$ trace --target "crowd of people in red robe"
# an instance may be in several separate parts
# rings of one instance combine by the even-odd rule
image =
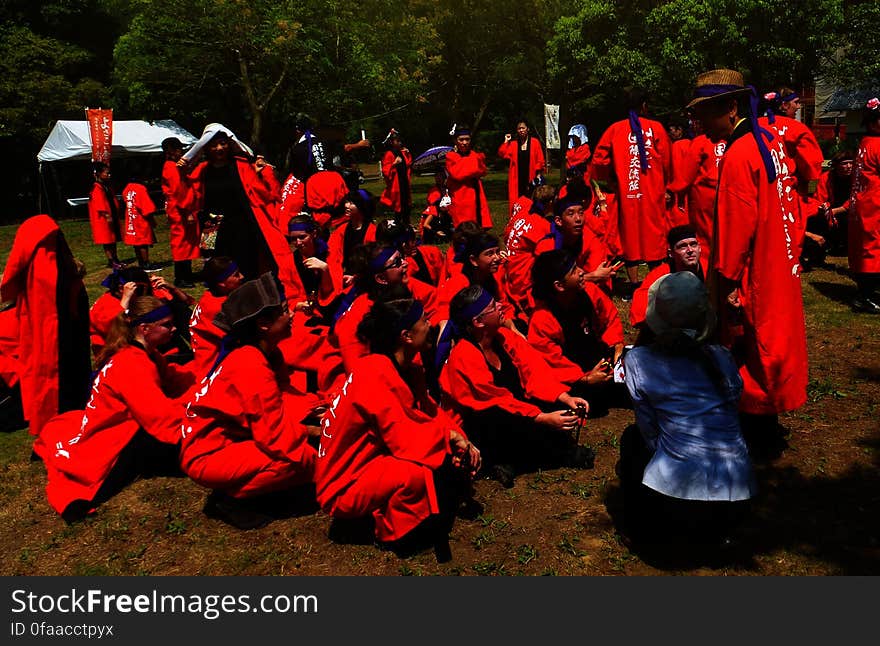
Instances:
[[[508,214],[502,238],[497,237],[482,180],[488,168],[485,154],[474,149],[470,129],[454,125],[450,149],[417,226],[412,225],[412,157],[396,129],[389,132],[381,165],[385,189],[377,199],[333,165],[307,119],[298,118],[289,176],[282,183],[274,168],[221,124],[210,124],[190,151],[174,138],[163,141],[162,183],[175,272],[174,285],[150,273],[156,209],[141,180],[130,182],[117,202],[106,166],[97,166],[89,211],[94,243],[103,247],[111,273],[103,283],[108,290],[89,311],[79,267],[54,220],[42,214],[22,223],[3,276],[0,294],[14,305],[0,313],[0,378],[5,392],[18,389],[34,441],[34,458],[46,463],[48,502],[68,522],[81,520],[137,476],[183,474],[209,490],[204,512],[241,529],[261,527],[295,502],[320,507],[333,518],[333,535],[367,524],[379,542],[403,554],[432,544],[439,558],[449,558],[447,536],[454,518],[473,507],[473,477],[481,471],[510,488],[519,472],[540,467],[592,468],[594,455],[580,440],[581,430],[610,407],[630,408],[624,328],[613,296],[631,300],[630,322],[638,333],[637,345],[654,340],[665,313],[657,289],[667,275],[688,272],[709,288],[719,340],[739,369],[739,427],[755,451],[782,438],[776,415],[799,408],[806,400],[807,356],[799,271],[846,244],[857,291],[855,310],[880,314],[877,296],[880,263],[880,101],[872,99],[865,108],[867,133],[856,156],[838,155],[824,175],[821,151],[811,131],[794,117],[799,98],[787,87],[763,96],[770,110],[759,116],[755,92],[733,70],[714,70],[698,77],[688,121],[665,126],[649,116],[646,94],[631,93],[625,118],[610,125],[591,150],[583,124],[570,131],[565,183],[548,186],[542,144],[521,120],[497,151],[509,163]],[[202,256],[205,293],[198,302],[185,292],[194,282],[192,261]],[[124,267],[115,251],[118,240],[135,247],[140,267]],[[429,232],[449,249],[424,244]]]

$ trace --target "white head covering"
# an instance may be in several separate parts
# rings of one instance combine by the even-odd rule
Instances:
[[[184,155],[183,157],[188,163],[195,159],[204,147],[216,134],[221,132],[226,134],[228,138],[244,152],[253,157],[254,155],[252,149],[238,139],[233,132],[221,124],[217,123],[211,123],[206,125],[200,138]]]
[[[578,137],[581,145],[582,145],[588,142],[588,134],[586,126],[583,124],[575,124],[570,129],[568,133],[569,140],[568,143],[568,148],[571,149],[574,147],[570,137],[574,136]]]

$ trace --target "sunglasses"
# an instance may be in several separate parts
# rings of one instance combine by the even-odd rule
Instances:
[[[402,255],[398,254],[391,260],[389,264],[384,265],[383,270],[387,270],[399,268],[403,265],[404,259]]]

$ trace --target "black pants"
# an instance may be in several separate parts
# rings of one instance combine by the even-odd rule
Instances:
[[[749,501],[724,502],[718,501],[698,501],[673,498],[655,491],[642,484],[643,472],[654,452],[647,446],[637,426],[629,425],[621,436],[619,472],[624,505],[624,531],[634,539],[656,542],[688,541],[699,542],[713,542],[728,534],[748,512]]]
[[[20,389],[18,384],[11,388],[7,386],[1,379],[0,382],[0,432],[9,432],[25,428],[28,424],[24,417]]]
[[[183,475],[179,465],[179,445],[163,443],[142,429],[140,429],[126,446],[121,451],[116,463],[92,500],[75,500],[62,512],[62,518],[69,523],[82,519],[94,508],[110,499],[131,483],[140,477],[171,476],[178,477]]]
[[[510,413],[497,407],[493,407],[483,411],[467,413],[464,417],[464,429],[471,441],[480,449],[485,471],[491,466],[500,464],[513,466],[517,471],[526,471],[538,468],[552,468],[561,466],[567,456],[574,448],[573,439],[567,433],[539,426],[532,419]]]
[[[876,293],[880,288],[880,273],[853,273],[853,279],[856,284],[859,298],[868,299],[872,300],[876,297]]]

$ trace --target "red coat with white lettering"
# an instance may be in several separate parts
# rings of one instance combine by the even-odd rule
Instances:
[[[671,177],[670,168],[671,160],[670,143],[664,127],[659,122],[640,117],[648,163],[648,170],[642,173],[635,135],[631,132],[629,120],[622,120],[611,125],[602,136],[594,151],[591,166],[591,176],[598,179],[605,179],[612,173],[616,176],[618,187],[618,200],[619,228],[624,258],[630,261],[652,261],[664,259],[666,252],[666,237],[669,227],[665,204],[666,187]]]
[[[211,489],[221,490],[235,497],[247,497],[283,489],[312,481],[316,451],[308,442],[307,428],[300,423],[315,403],[315,398],[295,391],[290,387],[288,376],[275,368],[261,351],[253,346],[244,346],[232,351],[200,384],[186,406],[185,418],[181,427],[181,466],[185,473],[197,483]]]
[[[376,535],[382,542],[400,539],[439,509],[432,471],[439,468],[450,453],[450,431],[463,432],[428,396],[415,366],[410,369],[410,382],[404,380],[390,359],[384,355],[370,354],[358,360],[324,417],[315,475],[317,500],[325,512],[333,516],[352,517],[372,514],[376,522]],[[409,491],[421,494],[405,497],[394,494],[405,487]],[[356,487],[362,494],[355,500],[346,494]]]
[[[381,172],[386,185],[380,198],[380,203],[396,213],[400,213],[404,206],[408,207],[412,206],[412,186],[411,182],[412,170],[412,155],[408,150],[402,149],[398,152],[387,150],[384,154],[381,161]],[[399,156],[403,159],[410,192],[405,196],[407,204],[403,205],[398,168],[393,161]]]
[[[500,144],[498,151],[498,156],[509,161],[508,186],[508,194],[510,214],[513,215],[513,206],[519,196],[519,140],[514,137],[511,141]],[[539,140],[534,137],[529,137],[528,177],[530,181],[535,178],[537,174],[543,173],[545,165],[545,157]]]
[[[532,346],[539,351],[550,367],[557,371],[557,378],[567,384],[572,384],[584,376],[584,369],[564,355],[565,335],[561,324],[549,308],[542,304],[534,312],[530,320],[527,339]],[[593,306],[593,312],[588,322],[590,333],[599,335],[603,343],[610,348],[624,342],[624,332],[618,311],[610,298],[595,284],[585,283],[584,290]]]
[[[667,188],[674,196],[673,202],[667,210],[670,226],[675,226],[688,224],[687,202],[686,195],[680,190],[672,190],[677,181],[689,156],[693,140],[683,138],[671,142],[671,169],[670,184]]]
[[[687,191],[688,200],[687,209],[689,222],[696,230],[697,238],[700,242],[703,252],[707,256],[712,248],[716,194],[718,182],[718,168],[727,143],[723,141],[713,143],[706,135],[698,135],[692,142],[687,156],[681,160],[676,168],[673,181],[669,188],[673,192]]]
[[[281,187],[279,206],[277,212],[276,225],[283,234],[287,235],[289,220],[302,212],[305,204],[305,183],[291,173]]]
[[[517,399],[508,389],[494,385],[492,373],[483,353],[477,345],[467,340],[462,339],[456,342],[440,374],[440,384],[444,397],[444,407],[460,414],[463,410],[480,411],[496,407],[516,415],[533,418],[542,412],[538,405]],[[568,392],[568,387],[563,383],[564,374],[550,367],[539,352],[517,333],[505,328],[498,329],[504,349],[510,356],[519,374],[522,387],[527,397],[549,403],[555,402],[561,394]]]
[[[848,224],[849,248],[849,263],[851,271],[857,273],[880,273],[880,136],[868,134],[862,138],[856,161],[853,184],[850,213]]]
[[[217,296],[206,290],[192,311],[189,329],[191,337],[191,345],[194,357],[188,366],[198,380],[203,379],[213,366],[220,349],[220,344],[226,333],[212,323],[214,318],[220,311],[227,295]]]
[[[34,448],[44,460],[48,475],[47,492],[49,503],[60,514],[75,500],[91,501],[112,470],[121,452],[141,428],[159,441],[173,445],[177,444],[184,411],[181,399],[194,384],[193,374],[182,367],[167,364],[159,354],[148,354],[142,347],[133,345],[118,351],[98,370],[92,385],[91,397],[83,411],[71,411],[55,417],[46,425]]]
[[[507,275],[504,282],[505,298],[521,311],[528,313],[532,310],[532,300],[530,290],[532,282],[531,273],[537,254],[536,249],[540,241],[551,234],[551,223],[540,214],[521,211],[512,217],[505,232],[505,243],[507,258],[502,270]]]
[[[487,199],[483,187],[481,179],[488,171],[483,153],[473,151],[464,156],[453,150],[447,153],[445,160],[445,167],[448,175],[447,186],[451,199],[451,203],[448,209],[454,227],[465,221],[477,221],[484,229],[493,227]]]
[[[89,219],[94,244],[110,244],[118,242],[118,222],[114,220],[114,210],[118,215],[121,211],[119,203],[114,194],[108,197],[108,192],[101,183],[95,181],[90,193],[88,205]],[[115,209],[111,208],[110,199],[114,201]]]
[[[175,262],[195,259],[200,256],[199,242],[200,238],[200,227],[194,202],[195,198],[189,179],[184,170],[171,160],[165,160],[162,171],[162,190],[166,200],[165,209],[169,226],[169,240],[172,258]]]
[[[720,165],[715,236],[715,251],[712,269],[728,279],[739,283],[743,317],[741,355],[737,357],[744,386],[739,409],[750,414],[773,414],[796,409],[806,401],[807,369],[807,354],[795,218],[789,202],[780,197],[784,192],[786,166],[782,167],[775,182],[770,183],[753,135],[747,132],[728,146]],[[783,141],[772,137],[766,144],[781,159],[785,154]],[[730,337],[734,329],[722,304],[721,331]],[[725,303],[727,294],[716,294],[716,302]]]
[[[123,188],[122,196],[125,209],[124,213],[123,242],[128,245],[137,246],[155,244],[156,240],[154,231],[155,225],[154,215],[156,208],[144,185],[136,182],[131,182]]]

